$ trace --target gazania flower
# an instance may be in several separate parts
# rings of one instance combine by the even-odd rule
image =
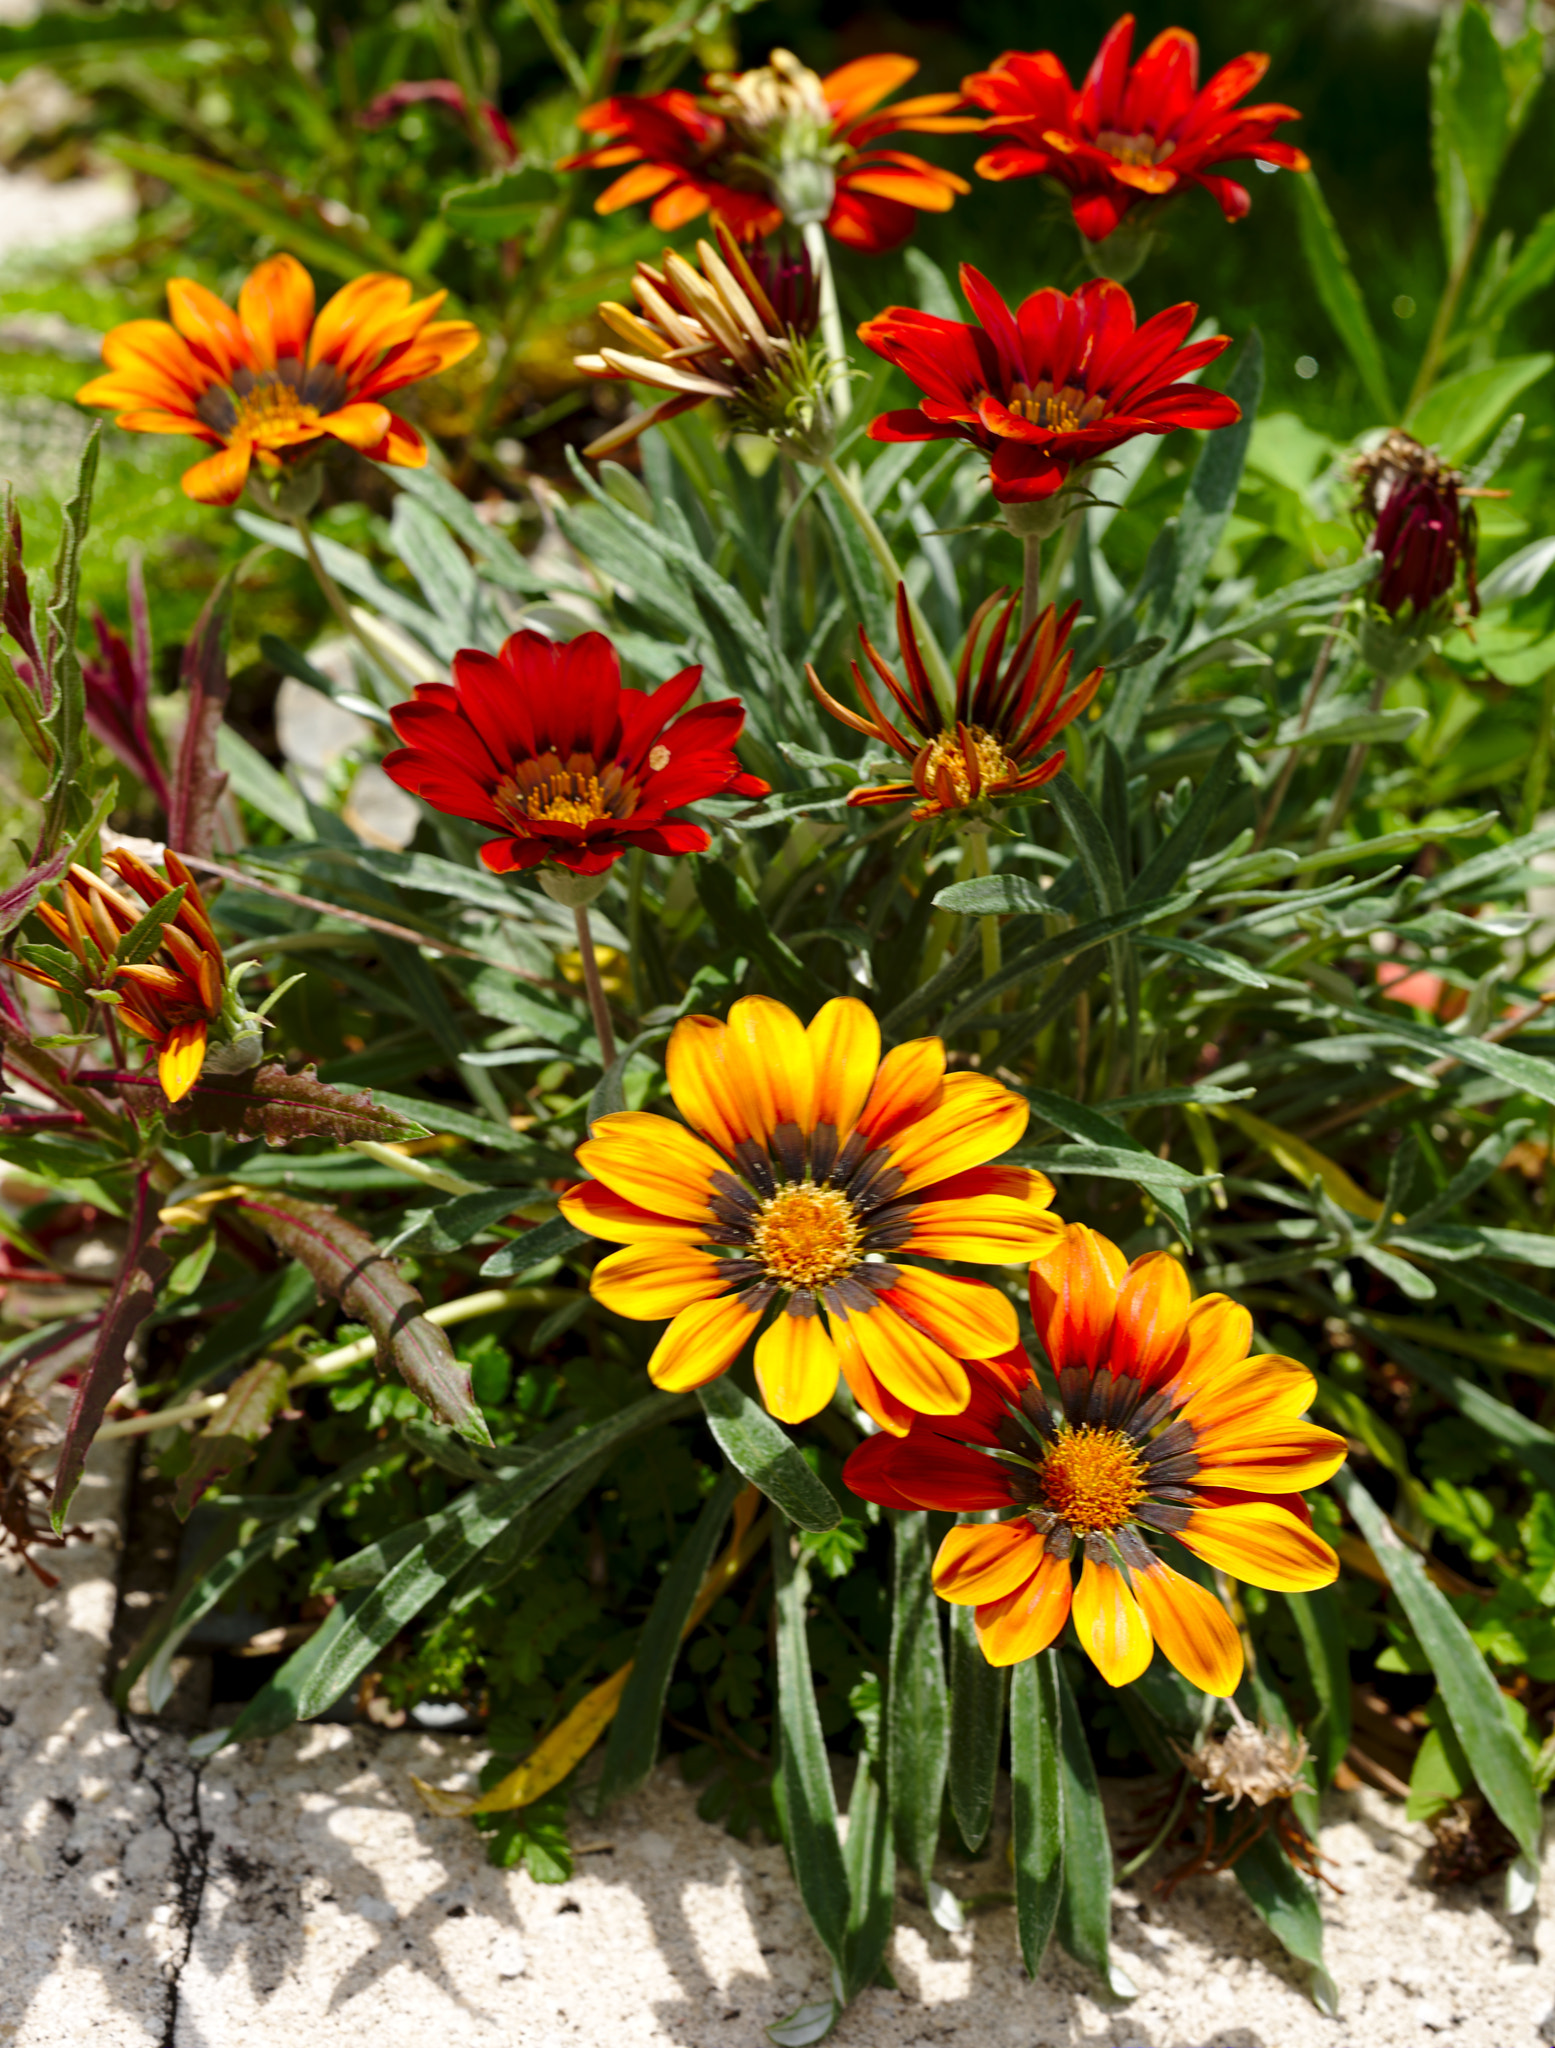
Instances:
[[[1078,92],[1053,52],[1005,53],[990,69],[963,80],[965,99],[992,116],[983,126],[1007,138],[977,162],[978,173],[996,182],[1046,174],[1067,189],[1076,225],[1092,244],[1111,235],[1131,208],[1164,198],[1191,182],[1211,192],[1228,220],[1242,219],[1251,207],[1248,191],[1213,167],[1250,158],[1302,172],[1309,159],[1296,147],[1273,139],[1273,128],[1300,115],[1284,104],[1236,105],[1266,74],[1269,58],[1250,52],[1227,65],[1199,91],[1197,39],[1179,28],[1163,31],[1133,66],[1129,64],[1135,17],[1124,15],[1109,32]]]
[[[1505,496],[1468,489],[1465,477],[1403,431],[1392,430],[1378,447],[1357,459],[1352,471],[1359,487],[1356,514],[1367,534],[1367,551],[1382,556],[1382,569],[1375,588],[1376,601],[1394,619],[1407,610],[1418,621],[1453,590],[1461,564],[1469,612],[1479,613],[1476,566],[1478,520],[1471,500],[1480,495]]]
[[[702,97],[676,90],[649,96],[618,96],[584,110],[578,125],[603,143],[563,162],[561,169],[628,167],[595,202],[600,214],[650,199],[653,225],[669,232],[713,208],[743,240],[770,234],[784,223],[822,222],[835,239],[872,254],[896,248],[911,233],[915,211],[945,212],[969,187],[966,181],[911,154],[871,147],[894,132],[938,133],[977,130],[981,121],[954,115],[958,94],[925,95],[874,112],[884,98],[917,73],[916,61],[895,55],[858,59],[822,79],[786,51],[773,50],[769,65],[740,74],[710,76]]]
[[[850,997],[827,1002],[806,1029],[786,1006],[754,996],[735,1003],[727,1025],[702,1015],[680,1020],[667,1048],[668,1085],[686,1124],[633,1111],[598,1118],[576,1158],[594,1178],[563,1197],[561,1210],[578,1228],[625,1245],[595,1266],[591,1291],[612,1310],[640,1320],[671,1319],[647,1366],[655,1385],[675,1391],[700,1386],[727,1370],[772,1308],[777,1312],[755,1345],[755,1370],[768,1410],[791,1423],[816,1414],[834,1395],[840,1369],[860,1404],[888,1431],[904,1431],[915,1412],[957,1415],[971,1391],[964,1360],[994,1357],[1015,1342],[1015,1310],[995,1289],[911,1261],[1018,1262],[1058,1240],[1062,1226],[1047,1212],[1053,1189],[1039,1173],[990,1163],[1020,1139],[1029,1117],[1025,1100],[981,1073],[946,1073],[942,1041],[919,1039],[880,1057],[880,1030],[870,1010]]]
[[[36,914],[80,965],[76,983],[20,955],[13,963],[21,974],[74,996],[110,1000],[117,1024],[156,1046],[159,1081],[170,1103],[184,1098],[200,1076],[213,1030],[228,1038],[239,1017],[234,998],[230,1004],[225,961],[196,882],[172,848],[164,856],[165,879],[126,849],[107,854],[107,865],[135,894],[131,897],[79,865],[72,866],[63,889],[63,912],[44,902]],[[185,893],[177,910],[162,927],[154,945],[140,959],[119,958],[124,940],[150,909],[181,884]],[[258,1058],[257,1024],[249,1044]]]
[[[434,321],[445,292],[412,303],[410,283],[386,274],[370,274],[347,283],[316,315],[313,281],[297,259],[282,253],[259,264],[241,288],[237,313],[193,279],[174,278],[167,288],[172,323],[138,319],[113,328],[103,340],[108,372],[77,391],[78,402],[118,409],[117,425],[133,431],[189,434],[219,450],[184,473],[183,489],[198,502],[225,505],[240,497],[253,461],[274,472],[332,438],[378,461],[405,467],[424,466],[427,448],[416,430],[382,403],[387,394],[437,373],[471,353],[480,337],[467,321]]]
[[[526,870],[548,862],[582,876],[601,875],[629,848],[671,855],[705,851],[710,841],[704,828],[672,815],[681,806],[717,795],[765,796],[769,785],[741,771],[733,750],[743,725],[743,707],[732,698],[681,713],[700,681],[701,668],[687,668],[650,693],[623,687],[617,651],[604,635],[589,631],[563,646],[529,630],[508,638],[497,657],[469,649],[453,657],[453,685],[425,684],[390,714],[403,747],[384,757],[385,773],[438,810],[493,827],[501,836],[482,846],[482,862],[495,873]]]
[[[957,668],[954,727],[946,727],[920,652],[904,585],[897,586],[898,633],[907,680],[903,683],[859,628],[862,651],[904,717],[906,733],[883,712],[856,662],[850,664],[857,692],[869,715],[860,717],[830,696],[807,665],[811,689],[826,711],[867,738],[879,740],[912,764],[911,780],[859,788],[848,799],[853,807],[917,800],[913,820],[939,818],[982,802],[1009,799],[1043,785],[1063,768],[1064,752],[1038,759],[1055,734],[1087,707],[1100,684],[1102,669],[1093,670],[1065,695],[1074,656],[1066,641],[1080,607],[1073,604],[1061,619],[1050,605],[1022,635],[1007,663],[1000,665],[1018,599],[993,595],[975,613]],[[994,618],[974,682],[972,673],[974,653],[983,625]]]
[[[1219,428],[1240,418],[1240,408],[1228,397],[1182,380],[1217,358],[1230,343],[1224,335],[1185,345],[1196,318],[1197,306],[1182,302],[1136,327],[1132,300],[1121,286],[1105,278],[1085,282],[1072,296],[1049,288],[1030,294],[1013,313],[980,272],[963,264],[960,285],[980,325],[961,323],[905,307],[892,307],[857,330],[867,347],[906,372],[924,395],[919,408],[887,413],[871,422],[870,437],[884,442],[960,438],[989,455],[992,494],[1003,504],[1031,503],[1056,495],[1073,472],[1142,433],[1164,434],[1178,427]]]
[[[672,394],[593,441],[584,453],[603,457],[655,424],[714,398],[723,401],[738,426],[772,435],[798,449],[830,445],[831,423],[818,364],[805,345],[817,325],[818,294],[807,254],[775,258],[760,248],[747,255],[721,220],[714,225],[719,247],[697,242],[698,268],[673,251],[666,251],[661,271],[639,262],[633,287],[640,313],[610,301],[599,306],[599,317],[636,352],[609,347],[575,362],[589,376],[642,382]]]
[[[1236,1630],[1220,1601],[1158,1556],[1150,1539],[1166,1533],[1211,1565],[1255,1586],[1292,1591],[1319,1588],[1338,1574],[1335,1554],[1313,1531],[1300,1492],[1329,1478],[1346,1456],[1343,1439],[1302,1419],[1317,1390],[1311,1374],[1289,1357],[1247,1354],[1252,1328],[1248,1312],[1219,1294],[1192,1303],[1184,1269],[1166,1253],[1151,1253],[1128,1265],[1116,1246],[1083,1226],[1070,1224],[1061,1243],[1031,1267],[1031,1310],[1058,1385],[1056,1414],[1023,1351],[975,1367],[972,1400],[954,1420],[919,1419],[904,1439],[872,1437],[853,1452],[844,1475],[855,1492],[887,1506],[1001,1512],[1008,1519],[966,1524],[948,1532],[934,1564],[934,1586],[948,1602],[974,1605],[980,1646],[994,1665],[1020,1662],[1051,1645],[1072,1613],[1080,1642],[1110,1684],[1125,1685],[1146,1670],[1155,1644],[1202,1691],[1228,1697],[1239,1683],[1244,1659]]]

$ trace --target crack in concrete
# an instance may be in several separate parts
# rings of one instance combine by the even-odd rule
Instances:
[[[134,1716],[120,1712],[119,1725],[138,1754],[134,1777],[147,1785],[152,1795],[157,1820],[172,1843],[171,1864],[175,1924],[182,1936],[182,1951],[163,1968],[167,1989],[162,2032],[156,2048],[176,2048],[183,1973],[192,1957],[208,1875],[213,1832],[204,1827],[201,1803],[202,1765],[196,1761],[187,1764],[189,1825],[183,1828],[174,1820],[166,1783],[155,1763],[156,1733]]]

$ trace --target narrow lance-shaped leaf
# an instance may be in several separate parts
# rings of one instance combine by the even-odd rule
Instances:
[[[1441,1591],[1431,1583],[1422,1560],[1405,1545],[1366,1488],[1349,1472],[1341,1469],[1332,1482],[1381,1565],[1434,1671],[1447,1712],[1486,1799],[1528,1858],[1537,1856],[1541,1827],[1539,1798],[1528,1756],[1508,1714],[1499,1687],[1468,1630]]]
[[[977,1642],[973,1608],[957,1604],[950,1609],[950,1750],[947,1788],[956,1823],[968,1851],[974,1855],[981,1847],[991,1825],[1009,1681],[1008,1669],[988,1664]]]
[[[848,1830],[843,1852],[851,1905],[844,1940],[843,1990],[849,2001],[877,1979],[894,1919],[895,1862],[889,1807],[880,1783],[879,1762],[867,1749],[859,1758],[848,1810]]]
[[[777,1650],[781,1788],[780,1811],[786,1845],[800,1894],[813,1928],[840,1974],[850,1910],[850,1890],[840,1842],[830,1769],[814,1693],[805,1620],[809,1583],[807,1570],[793,1557],[794,1541],[788,1526],[778,1519],[773,1534]]]
[[[1349,1748],[1351,1732],[1351,1684],[1348,1649],[1339,1601],[1331,1588],[1313,1592],[1284,1594],[1299,1635],[1318,1704],[1318,1712],[1305,1731],[1316,1762],[1319,1788],[1327,1787]]]
[[[1270,1832],[1263,1833],[1235,1861],[1236,1876],[1251,1904],[1288,1952],[1311,1966],[1310,1988],[1315,2005],[1331,2018],[1337,2011],[1337,1991],[1324,1965],[1322,1920],[1316,1897]]]
[[[1055,1926],[1060,1942],[1070,1954],[1093,1970],[1117,1997],[1137,1995],[1131,1980],[1110,1958],[1110,1920],[1113,1860],[1100,1791],[1079,1710],[1060,1655],[1051,1651],[1060,1707],[1060,1773],[1063,1789],[1063,1888]]]
[[[222,1408],[195,1441],[192,1460],[179,1479],[175,1494],[175,1509],[185,1519],[203,1494],[217,1482],[229,1478],[244,1467],[287,1400],[288,1376],[285,1366],[276,1360],[259,1360],[232,1385]]]
[[[843,1512],[828,1488],[811,1470],[797,1447],[775,1421],[726,1373],[697,1391],[711,1430],[725,1457],[799,1527],[818,1534],[838,1526]]]
[[[1364,391],[1379,420],[1390,421],[1396,416],[1381,349],[1342,237],[1314,172],[1285,182],[1295,198],[1301,243],[1318,296],[1361,380]]]
[[[322,1293],[338,1301],[347,1315],[365,1323],[376,1339],[380,1369],[394,1369],[437,1418],[475,1442],[490,1443],[489,1432],[472,1392],[468,1368],[459,1362],[444,1331],[421,1314],[421,1296],[379,1252],[372,1239],[332,1208],[283,1195],[246,1192],[240,1207],[263,1227],[279,1249],[308,1267]]]
[[[1015,1666],[1010,1685],[1011,1775],[1013,1838],[1012,1849],[1016,1884],[1017,1924],[1023,1960],[1029,1977],[1036,1979],[1057,1920],[1065,1879],[1065,1784],[1060,1765],[1062,1709],[1058,1652],[1050,1649]]]
[[[949,1756],[949,1713],[937,1598],[932,1585],[929,1517],[924,1511],[899,1511],[892,1516],[893,1554],[892,1620],[885,1728],[886,1779],[892,1825],[899,1853],[933,1902],[932,1877]]]
[[[54,779],[50,786],[38,853],[43,855],[58,846],[74,804],[79,803],[84,725],[84,689],[77,646],[82,551],[89,522],[101,440],[101,423],[94,423],[83,447],[74,494],[64,508],[58,552],[46,612],[48,630],[43,662],[53,681],[53,703],[49,718],[50,735],[56,751]]]
[[[218,765],[218,744],[230,692],[225,653],[232,577],[224,577],[199,615],[183,653],[180,675],[189,695],[188,710],[179,752],[168,819],[168,844],[180,853],[208,858],[213,851],[216,814],[229,777]]]

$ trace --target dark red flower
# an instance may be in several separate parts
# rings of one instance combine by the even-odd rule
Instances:
[[[912,765],[911,780],[855,789],[848,802],[857,807],[916,800],[914,820],[936,819],[981,802],[1012,798],[1050,781],[1065,764],[1063,751],[1039,758],[1056,734],[1088,706],[1101,682],[1102,669],[1094,669],[1065,695],[1074,656],[1067,640],[1079,608],[1076,603],[1060,618],[1051,605],[1024,631],[1007,663],[1001,659],[1018,600],[995,593],[975,613],[958,663],[954,725],[947,727],[922,658],[904,585],[897,585],[897,625],[906,680],[904,685],[859,628],[862,650],[910,729],[904,732],[880,708],[857,663],[851,664],[856,690],[869,715],[863,718],[832,698],[807,666],[812,691],[830,714],[859,733],[882,742]],[[983,627],[992,622],[974,681],[973,660]]]
[[[1401,430],[1393,430],[1378,447],[1356,461],[1353,472],[1360,487],[1357,514],[1368,531],[1366,549],[1384,558],[1374,593],[1382,608],[1395,618],[1409,605],[1418,620],[1452,590],[1462,563],[1469,611],[1476,616],[1480,610],[1476,574],[1477,519],[1471,499],[1482,494],[1468,488],[1464,476]]]
[[[391,714],[402,746],[382,763],[390,778],[440,811],[494,827],[502,836],[482,847],[483,864],[498,873],[526,870],[549,861],[580,875],[600,875],[630,847],[664,855],[703,852],[710,842],[702,827],[670,815],[681,806],[718,795],[763,796],[769,785],[742,771],[733,750],[743,725],[744,709],[733,699],[700,706],[677,718],[700,682],[701,668],[687,668],[650,693],[623,687],[617,651],[604,635],[592,631],[562,645],[530,630],[508,638],[498,656],[467,649],[453,658],[454,685],[424,684]]]
[[[1219,428],[1237,421],[1241,411],[1232,399],[1183,380],[1222,354],[1230,337],[1216,336],[1184,346],[1198,312],[1191,302],[1169,308],[1136,329],[1133,303],[1124,288],[1108,279],[1089,280],[1070,296],[1049,287],[1033,293],[1013,312],[979,271],[961,266],[961,287],[981,326],[894,306],[859,328],[859,336],[872,350],[906,372],[924,395],[921,407],[878,416],[868,431],[874,440],[905,441],[959,438],[988,454],[993,495],[1002,503],[1038,502],[1058,492],[1072,472],[1142,433],[1164,434],[1178,427]]]
[[[356,116],[356,126],[370,130],[380,129],[412,106],[423,103],[440,104],[462,119],[466,116],[469,103],[461,86],[451,78],[415,81],[404,81],[375,96]],[[520,152],[510,125],[499,109],[490,101],[476,100],[475,109],[506,161],[515,164]]]
[[[733,76],[711,76],[701,97],[678,89],[649,96],[621,95],[590,107],[579,117],[580,128],[604,139],[598,146],[563,161],[561,169],[621,168],[623,172],[596,201],[596,212],[607,213],[650,199],[652,224],[668,232],[714,209],[742,239],[758,239],[790,221],[820,220],[835,239],[866,252],[885,253],[908,238],[917,210],[944,212],[969,188],[965,180],[914,155],[871,147],[890,132],[936,133],[976,130],[981,122],[955,114],[956,93],[924,95],[875,112],[878,103],[917,72],[915,59],[883,55],[857,60],[822,78],[779,49],[766,66]]]
[[[1310,166],[1302,151],[1271,136],[1276,125],[1299,117],[1298,110],[1276,103],[1238,108],[1235,104],[1260,81],[1269,66],[1268,56],[1249,52],[1230,63],[1198,90],[1198,42],[1189,32],[1170,28],[1155,38],[1135,65],[1129,63],[1135,20],[1129,13],[1111,28],[1078,92],[1053,52],[1006,52],[991,68],[963,80],[965,99],[991,115],[984,128],[1008,137],[976,163],[982,177],[999,181],[1046,174],[1067,188],[1076,225],[1092,243],[1110,236],[1129,209],[1193,182],[1211,192],[1228,220],[1241,219],[1251,206],[1245,187],[1212,171],[1215,165],[1250,158],[1304,172]]]
[[[171,792],[149,721],[150,649],[145,623],[144,593],[138,566],[131,571],[130,592],[136,619],[136,644],[133,650],[98,608],[92,619],[99,646],[99,657],[81,656],[86,724],[97,739],[145,783],[165,813],[171,809]]]

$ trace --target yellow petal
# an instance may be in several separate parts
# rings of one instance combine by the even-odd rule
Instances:
[[[668,1239],[684,1242],[706,1241],[706,1221],[675,1222],[626,1200],[600,1182],[585,1182],[563,1193],[558,1204],[561,1212],[574,1227],[596,1237],[620,1243],[633,1243]]]
[[[1086,1558],[1074,1596],[1073,1617],[1080,1642],[1110,1686],[1121,1687],[1141,1676],[1151,1661],[1154,1647],[1149,1622],[1120,1570],[1109,1563],[1096,1563]]]
[[[950,1530],[940,1546],[931,1575],[938,1596],[954,1604],[977,1605],[989,1603],[1017,1590],[1032,1577],[1043,1556],[1042,1539],[1024,1518],[1012,1522],[964,1524]]]
[[[1197,1509],[1178,1538],[1187,1549],[1238,1580],[1267,1590],[1310,1591],[1332,1583],[1338,1575],[1338,1560],[1333,1550],[1293,1513],[1270,1502],[1251,1502]]]
[[[841,1372],[856,1402],[881,1430],[896,1437],[904,1437],[911,1427],[916,1411],[888,1390],[869,1366],[858,1339],[856,1325],[839,1316],[831,1319],[831,1331]]]
[[[164,1093],[170,1102],[180,1101],[194,1087],[204,1064],[208,1035],[207,1026],[203,1019],[174,1026],[158,1050],[158,1075]]]
[[[885,1302],[870,1312],[848,1317],[848,1327],[856,1337],[867,1366],[888,1392],[908,1407],[920,1414],[960,1414],[970,1398],[970,1386],[964,1366],[951,1353],[912,1327]]]
[[[974,1201],[931,1201],[919,1203],[911,1212],[911,1236],[900,1249],[905,1253],[952,1261],[1001,1264],[1024,1264],[1052,1249],[1063,1238],[1063,1221],[1045,1210],[1005,1196],[989,1195]]]
[[[1024,1661],[1049,1647],[1061,1632],[1070,1613],[1072,1595],[1069,1563],[1044,1554],[1030,1580],[1014,1591],[976,1608],[975,1620],[980,1647],[987,1662],[997,1667]]]
[[[1247,1358],[1254,1324],[1249,1311],[1223,1294],[1212,1294],[1199,1299],[1190,1311],[1175,1366],[1174,1397],[1181,1403],[1239,1369]]]
[[[667,1327],[648,1363],[649,1376],[659,1388],[676,1393],[696,1388],[719,1376],[735,1360],[754,1329],[759,1316],[733,1295],[728,1294],[696,1303],[680,1312]]]
[[[667,1076],[673,1101],[692,1127],[724,1152],[732,1153],[740,1142],[755,1135],[743,1106],[729,1064],[729,1032],[723,1022],[709,1016],[693,1015],[679,1020],[672,1033],[666,1055]]]
[[[631,1244],[599,1261],[590,1278],[590,1293],[612,1311],[635,1320],[666,1320],[693,1304],[731,1291],[722,1273],[723,1261],[708,1253],[671,1240]]]
[[[946,1076],[935,1106],[896,1132],[890,1139],[891,1162],[904,1174],[904,1194],[990,1161],[1018,1143],[1030,1118],[1026,1100],[987,1076],[961,1072]]]
[[[768,1411],[781,1422],[799,1423],[819,1413],[830,1401],[836,1389],[839,1372],[838,1354],[819,1314],[780,1313],[757,1342],[754,1361],[757,1380]]]
[[[833,998],[819,1010],[807,1029],[815,1082],[814,1119],[835,1125],[842,1143],[851,1134],[873,1085],[880,1058],[880,1030],[872,1011],[856,998]]]
[[[1313,1374],[1298,1361],[1278,1354],[1259,1354],[1219,1373],[1184,1404],[1181,1416],[1195,1425],[1203,1436],[1213,1436],[1245,1418],[1254,1418],[1261,1424],[1298,1419],[1311,1405],[1317,1391]]]
[[[579,1166],[636,1206],[683,1222],[711,1217],[709,1198],[713,1173],[726,1169],[718,1154],[692,1133],[668,1118],[642,1112],[617,1112],[595,1119],[590,1137],[576,1148]]]
[[[903,1265],[895,1285],[880,1298],[957,1358],[990,1358],[1009,1351],[1019,1342],[1019,1322],[1012,1302],[985,1283]]]
[[[1193,1446],[1200,1465],[1195,1475],[1196,1484],[1259,1493],[1291,1494],[1322,1484],[1337,1471],[1348,1453],[1344,1438],[1316,1426],[1294,1421],[1256,1430],[1241,1420],[1202,1435]]]
[[[1161,1562],[1151,1570],[1134,1572],[1134,1590],[1155,1641],[1172,1664],[1199,1690],[1217,1697],[1230,1697],[1240,1683],[1244,1661],[1242,1644],[1235,1626],[1221,1601],[1205,1588]]]
[[[811,1050],[805,1030],[793,1010],[769,997],[751,996],[734,1003],[728,1022],[728,1062],[738,1095],[753,1126],[753,1134],[764,1144],[779,1125],[791,1123],[808,1132],[813,1122],[814,1078]]]
[[[940,1099],[945,1077],[945,1049],[941,1039],[925,1038],[898,1045],[883,1059],[858,1121],[873,1145],[885,1142],[897,1131],[908,1128],[930,1112]]]

